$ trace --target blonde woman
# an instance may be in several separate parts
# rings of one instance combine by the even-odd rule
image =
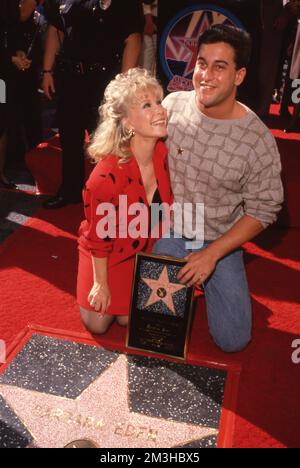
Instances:
[[[126,326],[128,322],[135,253],[142,251],[151,252],[154,241],[142,226],[140,235],[133,234],[134,215],[129,214],[130,208],[139,205],[144,214],[143,221],[149,220],[152,201],[172,204],[172,196],[167,161],[166,147],[160,140],[167,135],[166,111],[162,106],[163,91],[156,79],[143,69],[131,69],[127,73],[118,75],[108,86],[105,92],[103,104],[100,109],[100,124],[93,137],[88,152],[97,164],[84,190],[85,220],[80,227],[78,284],[77,295],[83,322],[88,330],[96,334],[104,334],[115,319],[121,326]],[[125,214],[121,206],[124,202],[129,206]]]

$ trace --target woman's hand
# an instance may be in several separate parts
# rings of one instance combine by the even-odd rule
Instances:
[[[111,293],[109,287],[107,283],[99,283],[95,282],[89,294],[88,299],[90,306],[93,307],[96,312],[103,316],[106,314],[111,303]]]
[[[50,100],[54,99],[53,98],[53,94],[55,94],[55,86],[53,76],[51,73],[46,73],[43,75],[42,88],[46,97]]]
[[[27,58],[25,53],[22,51],[18,51],[15,56],[12,56],[11,60],[14,65],[21,71],[24,71],[30,68],[32,61]]]

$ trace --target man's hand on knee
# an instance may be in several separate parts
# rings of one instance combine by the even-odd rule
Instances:
[[[187,285],[188,287],[203,284],[209,277],[215,269],[217,262],[208,249],[206,249],[199,252],[189,255],[191,256],[186,257],[187,263],[181,270],[178,275],[178,280],[182,283]]]

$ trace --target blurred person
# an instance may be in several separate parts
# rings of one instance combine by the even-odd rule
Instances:
[[[40,71],[42,59],[42,42],[41,38],[42,26],[39,19],[41,18],[36,9],[38,6],[43,4],[44,0],[39,1],[31,0],[23,0],[24,10],[20,10],[20,17],[23,21],[19,23],[15,31],[15,39],[18,56],[30,61],[30,67],[20,71],[15,68],[11,73],[11,107],[13,110],[10,121],[10,126],[8,133],[10,160],[14,165],[19,164],[24,165],[24,154],[29,150],[37,146],[42,140],[42,125],[40,95],[38,91],[40,83]]]
[[[20,20],[21,22],[25,22],[29,20],[36,9],[38,7],[43,4],[45,0],[21,0],[20,5]]]
[[[82,201],[81,194],[85,179],[84,154],[85,131],[92,133],[96,128],[98,117],[98,108],[101,102],[106,85],[120,70],[124,72],[137,65],[141,49],[141,36],[143,28],[143,18],[140,0],[67,0],[62,4],[57,0],[47,0],[45,4],[46,14],[49,24],[45,47],[43,78],[43,90],[50,101],[56,93],[58,102],[57,117],[62,150],[62,183],[57,195],[44,203],[45,209],[58,209],[70,203],[78,203]],[[55,64],[58,54],[57,66],[54,70]],[[53,79],[55,70],[57,80]]]
[[[163,89],[155,79],[144,69],[131,69],[127,73],[118,75],[108,86],[105,92],[104,101],[100,109],[101,122],[91,141],[88,152],[97,164],[88,181],[84,190],[85,219],[80,228],[77,297],[82,319],[88,330],[96,334],[104,334],[115,319],[121,325],[126,326],[128,322],[135,257],[137,252],[145,251],[150,252],[154,241],[149,233],[147,224],[145,237],[131,235],[130,227],[121,235],[122,225],[130,226],[132,221],[131,205],[138,204],[144,215],[143,220],[148,223],[152,204],[164,202],[171,205],[173,200],[167,163],[167,153],[165,145],[160,140],[167,136],[167,125],[166,110],[162,107]],[[104,212],[109,203],[117,217],[121,214],[120,199],[121,194],[128,202],[128,208],[119,221],[111,220],[110,228],[115,232],[101,232],[99,227],[105,220]]]
[[[273,93],[276,86],[276,81],[280,64],[284,33],[288,25],[288,19],[285,14],[282,0],[262,0],[262,29],[261,48],[259,68],[260,94],[260,101],[257,110],[258,115],[262,117],[268,115]]]
[[[28,2],[24,0],[20,3],[19,0],[1,0],[0,5],[0,78],[5,84],[6,90],[6,102],[0,104],[0,188],[13,189],[17,188],[15,184],[8,179],[4,173],[5,164],[7,158],[8,128],[10,124],[10,117],[14,110],[12,101],[13,93],[11,88],[12,80],[11,78],[15,71],[23,73],[29,69],[31,65],[31,60],[27,58],[23,53],[18,53],[17,36],[17,28],[19,24],[20,18],[27,19],[34,11],[37,2],[35,2],[29,6]]]
[[[289,132],[291,126],[291,131],[293,131],[294,125],[293,119],[295,118],[295,124],[297,121],[296,111],[293,116],[290,112],[290,106],[293,106],[295,112],[295,107],[292,98],[294,92],[293,85],[294,78],[292,79],[291,77],[297,76],[295,64],[298,63],[293,58],[296,54],[297,47],[296,46],[296,42],[298,26],[298,9],[297,2],[300,0],[284,0],[284,9],[285,15],[288,21],[288,26],[285,33],[282,62],[282,70],[281,83],[282,95],[280,101],[280,116],[289,121],[289,125],[284,129],[285,132]],[[293,67],[293,73],[292,70],[292,65]]]
[[[158,0],[143,0],[143,7],[145,22],[143,41],[142,53],[141,58],[141,63],[142,67],[148,69],[151,73],[156,74],[157,46],[157,16]]]
[[[286,7],[289,13],[294,16],[298,20],[296,36],[295,41],[292,48],[292,53],[290,73],[290,79],[292,83],[296,80],[300,79],[300,0],[291,0]],[[300,107],[299,103],[293,102],[293,116],[288,126],[286,127],[285,132],[290,133],[290,132],[299,131],[299,113]],[[293,94],[294,89],[293,87],[292,92]]]

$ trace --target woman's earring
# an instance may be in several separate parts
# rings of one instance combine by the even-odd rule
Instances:
[[[129,133],[129,138],[132,139],[135,135],[135,131],[132,129],[130,129],[128,135]]]
[[[135,135],[135,131],[131,128],[132,129],[125,127],[127,126],[122,126],[122,132],[125,139],[128,140],[132,139]]]

